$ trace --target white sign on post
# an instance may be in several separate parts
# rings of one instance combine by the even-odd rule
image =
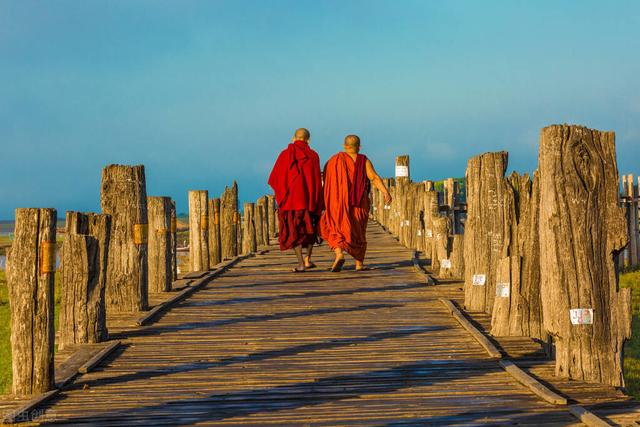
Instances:
[[[422,231],[423,230],[419,229],[417,231],[417,236],[422,236]]]
[[[451,269],[452,264],[450,259],[442,259],[441,262],[440,267],[444,269]]]
[[[426,236],[430,238],[433,237],[433,233],[431,229],[428,229],[424,232],[426,232]]]
[[[484,286],[486,281],[486,275],[484,274],[477,274],[473,275],[473,285],[478,286]]]
[[[589,308],[580,308],[576,309],[570,309],[570,320],[573,325],[578,325],[593,324],[593,309]]]
[[[505,282],[503,283],[497,283],[496,288],[496,296],[499,297],[509,297],[510,293],[510,284],[509,282]]]
[[[400,165],[396,165],[395,170],[395,176],[398,177],[408,177],[409,175],[409,170],[408,166]]]

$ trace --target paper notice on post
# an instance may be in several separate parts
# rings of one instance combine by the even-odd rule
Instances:
[[[578,325],[593,324],[593,309],[589,308],[580,308],[576,309],[570,309],[570,320],[573,325]]]
[[[496,288],[496,296],[499,297],[509,297],[510,295],[510,285],[509,281],[504,283],[497,283]]]
[[[433,236],[433,231],[431,229],[427,229],[425,232],[426,236],[430,238],[434,237]]]
[[[400,165],[396,165],[395,172],[395,176],[398,177],[408,177],[409,175],[409,170],[408,166]]]
[[[452,264],[450,259],[442,259],[440,265],[441,268],[446,269],[451,269]]]
[[[484,286],[486,281],[486,275],[484,274],[477,274],[473,275],[473,285],[478,286]]]

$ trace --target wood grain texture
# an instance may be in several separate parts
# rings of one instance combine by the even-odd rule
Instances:
[[[222,260],[226,260],[231,259],[238,255],[239,249],[237,245],[237,233],[238,209],[238,187],[235,180],[230,188],[226,186],[221,199],[221,215],[220,219],[221,235],[221,254]]]
[[[257,246],[256,227],[254,219],[255,213],[255,205],[252,203],[245,203],[243,211],[244,211],[243,219],[244,225],[243,229],[244,235],[243,244],[243,248],[242,252],[246,254],[246,253],[255,252],[257,251]]]
[[[143,231],[148,224],[146,198],[146,182],[144,166],[108,165],[102,170],[101,195],[101,205],[103,213],[111,215],[112,219],[111,237],[109,241],[106,298],[107,313],[144,311],[148,308],[148,292],[147,245],[146,241],[136,243],[133,237],[137,226]]]
[[[111,216],[106,214],[84,213],[67,211],[65,224],[66,230],[61,252],[60,284],[60,309],[58,346],[60,350],[70,344],[97,343],[108,339],[105,298],[108,261],[108,252],[111,228]]]
[[[503,251],[503,257],[497,260],[496,284],[509,291],[496,296],[492,313],[492,336],[528,336],[545,340],[547,335],[543,330],[540,291],[539,207],[539,185],[537,171],[533,183],[527,174],[519,175],[514,172],[508,177],[505,192],[504,212],[505,228]]]
[[[208,200],[208,190],[193,190],[188,192],[189,206],[189,248],[190,264],[192,271],[204,271],[209,269],[209,223]]]
[[[504,176],[507,165],[507,152],[495,152],[480,155],[469,159],[466,172],[467,190],[467,218],[465,226],[464,252],[465,256],[465,308],[474,311],[492,312],[496,289],[496,269],[498,260],[503,257],[504,231],[504,205],[507,186]],[[474,285],[473,277],[477,275],[485,275],[485,285]]]
[[[171,215],[172,205],[170,197],[155,196],[147,198],[149,226],[148,247],[148,282],[150,292],[167,292],[171,290],[171,285],[173,281],[172,260],[172,234],[171,230],[172,224]]]
[[[221,234],[221,227],[220,223],[221,213],[221,203],[219,198],[215,198],[208,201],[209,207],[209,242],[210,266],[216,265],[222,261]]]
[[[16,209],[14,239],[7,255],[7,269],[6,273],[11,315],[11,349],[13,378],[12,383],[12,394],[22,396],[43,393],[52,389],[54,384],[54,276],[55,258],[51,259],[43,248],[47,244],[56,244],[56,225],[57,215],[55,209]]]
[[[618,289],[618,279],[613,257],[629,242],[622,209],[618,203],[618,174],[616,161],[614,133],[597,131],[578,126],[554,125],[542,129],[539,156],[540,180],[540,215],[541,289],[545,329],[553,336],[556,347],[556,374],[560,376],[620,386],[624,384],[622,370],[622,351],[624,342],[631,334],[631,306],[630,289]],[[593,309],[593,324],[572,325],[569,309]]]

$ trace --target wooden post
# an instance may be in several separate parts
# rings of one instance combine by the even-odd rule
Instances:
[[[108,338],[106,319],[105,294],[108,260],[108,251],[111,227],[111,216],[104,214],[84,213],[68,211],[66,215],[66,232],[61,252],[60,287],[59,349],[71,344],[102,342]]]
[[[409,182],[410,180],[409,155],[402,155],[396,157],[395,168],[395,172],[396,182]]]
[[[255,205],[254,216],[257,244],[259,246],[264,246],[264,235],[263,237],[264,230],[263,226],[264,216],[265,215],[264,211],[264,207],[258,200]]]
[[[424,202],[424,217],[425,229],[424,236],[425,254],[433,263],[434,255],[433,256],[434,241],[433,221],[438,215],[438,202],[437,193],[434,189],[425,191]]]
[[[268,221],[269,235],[270,238],[276,238],[278,233],[276,227],[276,208],[275,197],[272,195],[267,195],[267,205],[268,215],[269,223]]]
[[[638,244],[638,197],[634,181],[634,176],[631,174],[627,174],[626,187],[624,190],[624,196],[626,197],[627,205],[629,244],[627,250],[628,250],[629,266],[633,267],[638,265],[639,261]]]
[[[255,213],[255,207],[254,203],[244,203],[244,226],[243,249],[243,253],[257,252],[256,227],[254,219]]]
[[[56,251],[56,209],[16,209],[15,228],[13,244],[7,253],[7,278],[11,315],[11,350],[13,379],[12,386],[13,394],[21,396],[46,392],[54,388],[54,282]]]
[[[540,266],[539,229],[539,181],[537,171],[533,183],[527,174],[521,176],[514,172],[507,179],[508,184],[505,194],[506,198],[504,206],[505,238],[502,258],[498,260],[496,274],[496,296],[493,308],[491,333],[495,336],[527,336],[544,340],[548,337],[543,330],[540,293]]]
[[[441,264],[441,277],[446,277],[450,274],[450,278],[463,279],[465,269],[464,262],[464,234],[454,234],[450,240],[451,244],[451,249],[449,253],[449,260],[451,267],[450,272],[443,274],[442,261]]]
[[[166,292],[171,291],[173,275],[172,267],[171,216],[171,199],[168,197],[148,197],[147,201],[148,205],[149,233],[148,248],[148,262],[149,288],[150,292]]]
[[[507,165],[508,154],[504,152],[484,153],[470,159],[466,170],[468,212],[465,227],[464,252],[465,258],[465,307],[472,311],[481,311],[491,314],[496,291],[496,269],[498,260],[503,257],[502,253],[504,237],[504,207],[505,193],[507,186],[504,176]]]
[[[106,298],[107,313],[145,311],[148,306],[148,284],[147,251],[148,235],[146,183],[144,166],[107,165],[102,172],[101,195],[102,212],[112,216],[112,227],[109,241]]]
[[[222,262],[221,233],[221,226],[220,222],[221,216],[221,203],[219,198],[216,198],[208,200],[209,209],[208,207],[209,216],[209,244],[210,268]]]
[[[171,200],[170,205],[170,234],[171,256],[171,270],[172,280],[178,280],[178,274],[177,269],[178,265],[177,260],[177,220],[176,205],[174,200]]]
[[[192,271],[204,271],[209,269],[209,250],[208,245],[209,235],[208,190],[193,190],[188,192],[189,206],[189,246],[190,262]]]
[[[262,215],[260,223],[255,226],[261,227],[262,231],[261,233],[262,241],[257,243],[260,245],[268,246],[270,244],[269,235],[270,237],[268,212],[269,210],[268,205],[268,201],[266,196],[258,198],[257,205],[261,206]]]
[[[553,337],[556,345],[556,376],[623,387],[622,355],[624,342],[631,335],[631,289],[618,289],[618,279],[612,256],[628,243],[623,210],[618,203],[619,184],[615,150],[615,136],[613,132],[603,132],[579,126],[553,125],[542,129],[539,156],[540,180],[540,218],[541,290],[544,326]]]
[[[223,259],[232,259],[238,255],[237,238],[237,225],[239,221],[238,206],[238,190],[237,183],[234,181],[231,188],[226,187],[221,199],[221,250]]]
[[[432,244],[433,244],[431,265],[434,273],[440,273],[441,269],[441,260],[448,259],[448,243],[450,231],[450,219],[447,217],[439,217],[432,218],[433,230],[433,235]]]
[[[238,220],[236,224],[236,232],[238,252],[239,256],[242,252],[243,244],[243,236],[244,232],[243,219],[242,215],[238,214]]]

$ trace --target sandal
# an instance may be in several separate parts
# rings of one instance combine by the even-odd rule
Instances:
[[[345,262],[345,258],[340,258],[335,261],[330,270],[332,272],[340,272]]]

